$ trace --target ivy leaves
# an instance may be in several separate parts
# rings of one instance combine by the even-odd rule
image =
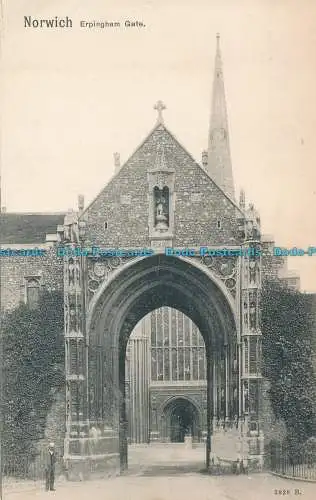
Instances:
[[[29,455],[35,452],[35,444],[43,435],[48,411],[52,403],[54,391],[62,389],[64,382],[64,356],[63,327],[63,297],[61,292],[43,292],[36,309],[31,309],[23,303],[13,311],[6,313],[3,321],[4,367],[4,453],[7,458],[21,456],[26,453]]]
[[[316,432],[316,419],[315,410],[316,406],[315,377],[312,365],[313,311],[312,296],[282,286],[279,282],[266,281],[263,287],[261,304],[262,308],[261,325],[263,336],[263,346],[264,374],[270,382],[270,398],[275,416],[284,420],[288,434],[288,440],[303,443]]]

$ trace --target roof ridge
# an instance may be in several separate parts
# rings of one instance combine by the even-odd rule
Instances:
[[[226,192],[217,184],[197,161],[193,156],[182,144],[177,138],[169,129],[164,123],[159,122],[155,124],[155,125],[137,147],[124,163],[118,172],[114,172],[111,178],[102,188],[92,200],[85,208],[80,216],[80,218],[84,215],[98,198],[106,187],[110,185],[110,184],[119,173],[125,166],[133,157],[143,146],[152,134],[158,129],[165,130],[180,147],[189,157],[203,172],[214,184],[221,192],[234,207],[244,216],[243,212],[234,200],[232,200]]]

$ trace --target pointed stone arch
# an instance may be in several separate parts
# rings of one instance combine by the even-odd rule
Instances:
[[[148,258],[135,259],[116,270],[108,281],[102,285],[93,299],[88,310],[87,327],[89,342],[89,375],[88,412],[90,421],[98,420],[103,428],[111,431],[111,451],[115,450],[120,456],[121,469],[127,467],[127,450],[125,394],[125,356],[127,341],[134,327],[146,314],[159,307],[168,306],[179,310],[192,319],[199,329],[205,341],[207,359],[209,392],[208,405],[208,420],[210,429],[213,398],[213,393],[210,389],[212,360],[213,352],[223,355],[226,345],[231,346],[231,352],[237,353],[237,317],[232,297],[220,279],[193,259],[155,255]],[[98,450],[106,455],[110,439],[104,435],[104,442]],[[232,397],[226,392],[226,398]]]
[[[242,270],[235,274],[233,290],[228,279],[213,268],[213,264],[197,257],[176,257],[158,253],[151,256],[121,259],[103,279],[96,284],[96,288],[86,304],[82,333],[75,338],[73,333],[66,336],[66,344],[72,353],[76,348],[81,361],[77,372],[67,371],[67,429],[65,443],[65,460],[72,464],[94,460],[104,462],[110,458],[117,461],[122,469],[127,468],[127,422],[125,402],[125,358],[128,339],[137,323],[153,310],[165,306],[179,310],[192,320],[200,331],[205,343],[207,374],[207,432],[206,465],[209,465],[212,426],[231,426],[233,421],[238,426],[247,409],[245,403],[249,383],[259,387],[260,375],[254,374],[259,381],[246,371],[245,359],[248,355],[241,341],[244,325],[250,324],[245,314],[245,309],[240,313],[241,290],[249,285],[241,283]],[[84,293],[83,297],[88,297],[88,281],[84,273],[90,265],[83,262],[81,284]],[[236,270],[240,265],[240,260],[234,263]],[[245,445],[242,451],[243,457],[247,453]],[[94,268],[98,259],[92,259]],[[101,266],[107,265],[99,258]],[[243,372],[250,381],[246,383]],[[258,420],[258,409],[254,417]],[[247,435],[242,431],[245,440]]]

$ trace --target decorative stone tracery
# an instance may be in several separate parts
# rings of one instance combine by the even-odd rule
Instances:
[[[261,363],[262,351],[261,347],[260,310],[261,268],[261,252],[260,217],[251,204],[249,209],[245,211],[245,217],[244,221],[245,247],[249,249],[242,261],[241,282],[241,337],[240,354],[242,362],[241,383],[241,417],[244,423],[242,441],[243,439],[242,453],[243,457],[259,455],[259,443],[258,439],[262,437],[260,426],[260,398],[262,382]],[[261,455],[257,459],[262,460]]]
[[[224,257],[220,257],[205,256],[201,258],[201,263],[207,268],[213,271],[217,277],[221,279],[221,280],[225,285],[230,294],[234,297],[236,296],[236,289],[238,278],[238,257],[231,256]]]
[[[60,243],[65,247],[64,266],[64,319],[65,353],[66,397],[66,432],[64,454],[66,460],[73,455],[79,454],[83,451],[78,444],[78,439],[86,436],[88,431],[87,420],[88,411],[86,394],[87,390],[87,349],[85,331],[85,284],[84,280],[85,268],[85,257],[80,256],[75,250],[81,243],[81,238],[83,227],[83,223],[79,221],[78,214],[74,212],[70,212],[65,216],[64,231],[60,235]]]

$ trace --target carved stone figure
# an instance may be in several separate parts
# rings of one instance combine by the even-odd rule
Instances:
[[[156,202],[155,225],[155,229],[160,230],[167,230],[168,228],[168,209],[166,197],[164,193],[160,190],[156,189],[155,191],[156,197]]]
[[[80,263],[77,261],[75,261],[75,278],[77,283],[80,283]]]
[[[74,222],[75,214],[73,210],[71,209],[70,208],[65,216],[64,223],[64,238],[66,242],[68,242],[73,241],[72,236],[72,226]]]
[[[64,225],[64,240],[65,242],[69,242],[71,239],[71,226],[69,225]]]
[[[252,283],[256,283],[256,274],[257,268],[256,261],[254,260],[250,260],[249,263],[249,280],[250,284]]]
[[[250,204],[248,209],[246,212],[246,240],[256,240],[260,238],[260,218],[259,214],[255,209],[253,204]]]
[[[160,201],[157,206],[157,219],[159,216],[159,218],[164,215],[163,208],[163,204],[160,202],[162,201]]]
[[[255,329],[257,325],[256,324],[256,306],[255,302],[251,302],[250,307],[250,316],[249,314],[250,322],[250,327],[251,329]]]
[[[76,331],[76,312],[74,307],[71,307],[69,311],[69,328],[71,332]]]
[[[73,261],[73,259],[69,259],[68,269],[69,277],[69,286],[71,287],[75,285],[75,267]]]
[[[248,305],[247,301],[244,301],[244,310],[243,314],[244,324],[245,327],[248,327]]]

